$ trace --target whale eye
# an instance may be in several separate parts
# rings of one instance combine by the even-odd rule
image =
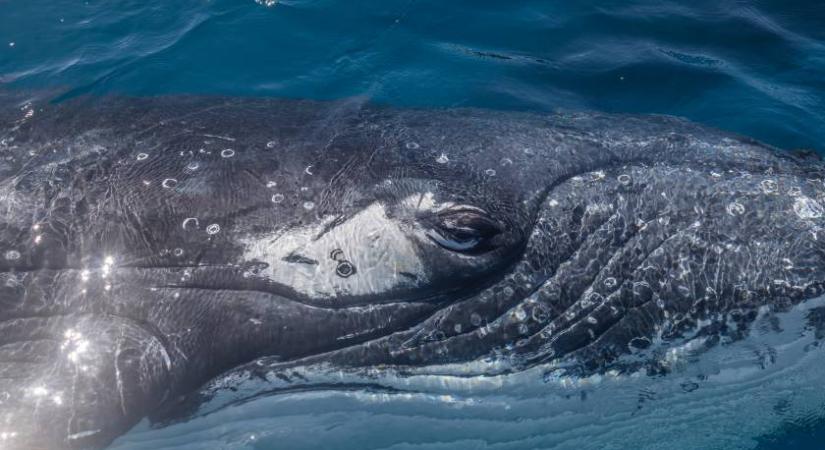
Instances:
[[[442,211],[436,214],[435,224],[426,233],[428,237],[443,248],[453,251],[467,253],[477,253],[490,250],[495,247],[492,241],[494,237],[502,232],[502,226],[481,209],[465,206],[459,206]]]

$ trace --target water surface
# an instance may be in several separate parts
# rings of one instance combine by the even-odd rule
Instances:
[[[428,107],[461,106],[540,110],[573,109],[674,114],[751,135],[783,148],[822,148],[825,130],[825,9],[818,2],[799,0],[592,1],[582,2],[519,1],[311,0],[183,0],[174,2],[42,0],[0,1],[0,83],[17,87],[52,87],[67,95],[110,92],[137,94],[186,93],[322,98],[361,96],[383,103]]]

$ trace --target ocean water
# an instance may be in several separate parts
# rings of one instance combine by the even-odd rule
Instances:
[[[176,93],[335,99],[357,96],[385,104],[422,107],[478,106],[487,108],[544,111],[573,110],[671,114],[749,135],[785,149],[806,148],[825,153],[825,6],[816,1],[792,0],[591,1],[385,0],[188,0],[151,2],[132,0],[0,0],[0,88],[47,92],[56,101],[84,94],[154,95]],[[323,386],[344,385],[348,388],[298,389],[267,396],[268,386],[242,383],[234,394],[221,393],[192,419],[158,429],[143,423],[115,443],[114,449],[374,449],[671,448],[825,449],[821,368],[825,357],[807,348],[799,328],[788,327],[783,343],[763,342],[784,349],[774,365],[755,371],[752,358],[760,340],[720,350],[701,363],[687,365],[667,380],[557,380],[540,371],[501,377],[463,377],[430,372],[402,378],[387,374],[380,387],[359,385],[346,374],[324,374]]]
[[[820,2],[808,0],[565,1],[413,0],[190,0],[149,2],[134,0],[6,0],[0,2],[0,83],[16,87],[51,88],[67,96],[90,92],[142,94],[190,93],[317,98],[364,96],[382,103],[423,106],[479,106],[497,108],[549,110],[562,109],[668,113],[747,134],[784,148],[821,148],[825,135],[825,11]]]

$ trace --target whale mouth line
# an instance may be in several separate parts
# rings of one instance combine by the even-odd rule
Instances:
[[[151,286],[158,289],[183,290],[190,289],[194,290],[232,292],[256,293],[279,298],[286,301],[312,308],[330,310],[354,310],[376,306],[388,307],[393,305],[414,304],[424,305],[429,304],[434,306],[467,299],[484,289],[486,285],[470,289],[462,287],[416,295],[386,295],[389,293],[360,296],[337,296],[313,297],[299,293],[289,286],[258,275],[246,273],[247,267],[243,265],[225,264],[175,265],[126,265],[119,265],[114,269],[126,269],[150,273],[156,270],[169,270],[179,273],[189,270],[197,271],[190,274],[194,279],[196,275],[203,276],[206,271],[210,277],[189,282],[169,282]],[[222,275],[228,275],[227,278],[215,280],[213,270]],[[113,279],[118,279],[114,274]]]
[[[328,305],[324,305],[318,301],[304,301],[294,296],[287,295],[269,290],[252,287],[240,287],[236,286],[224,287],[214,287],[200,284],[180,285],[169,284],[165,285],[153,286],[157,289],[182,290],[219,291],[227,293],[252,293],[261,294],[291,303],[296,304],[315,309],[332,310],[355,310],[367,308],[374,306],[389,307],[395,305],[425,304],[436,305],[444,303],[445,294],[441,294],[433,296],[408,299],[399,299],[395,298],[382,301],[367,301],[337,306],[332,304]],[[331,297],[330,302],[334,301],[334,297]]]
[[[488,283],[483,283],[472,288],[464,286],[433,292],[429,289],[424,289],[424,295],[410,295],[410,293],[388,293],[358,296],[344,296],[330,295],[322,297],[314,297],[300,294],[289,286],[257,275],[244,274],[249,267],[242,264],[141,264],[119,263],[108,267],[96,267],[92,265],[74,265],[51,266],[46,265],[0,268],[0,276],[8,276],[34,274],[42,272],[74,274],[87,280],[89,275],[104,270],[109,272],[104,279],[116,286],[120,280],[136,284],[142,281],[128,278],[145,276],[146,288],[177,290],[193,290],[256,293],[278,298],[282,300],[312,308],[327,310],[354,310],[376,306],[389,307],[393,305],[416,304],[422,305],[429,304],[435,306],[464,301],[471,298],[488,287]],[[169,280],[165,283],[153,284],[150,280],[150,273],[165,270],[176,275],[191,271],[190,275],[204,277],[204,279],[190,282],[181,282]],[[216,273],[223,276],[215,279]]]

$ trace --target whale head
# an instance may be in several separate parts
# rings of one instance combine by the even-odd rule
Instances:
[[[822,163],[787,155],[757,142],[672,118],[574,114],[547,115],[473,110],[399,110],[353,103],[171,97],[152,99],[82,99],[53,106],[7,126],[2,137],[8,157],[0,168],[0,264],[4,358],[31,357],[31,362],[2,366],[0,388],[10,406],[0,414],[0,432],[18,433],[22,448],[38,439],[70,447],[101,446],[141,418],[173,403],[223,372],[237,368],[260,374],[317,363],[338,368],[406,368],[496,360],[479,370],[514,371],[541,364],[577,374],[632,370],[667,371],[663,351],[688,342],[700,349],[744,337],[758,314],[782,311],[822,293],[825,286],[825,190]],[[55,421],[67,424],[39,436],[36,424]]]

